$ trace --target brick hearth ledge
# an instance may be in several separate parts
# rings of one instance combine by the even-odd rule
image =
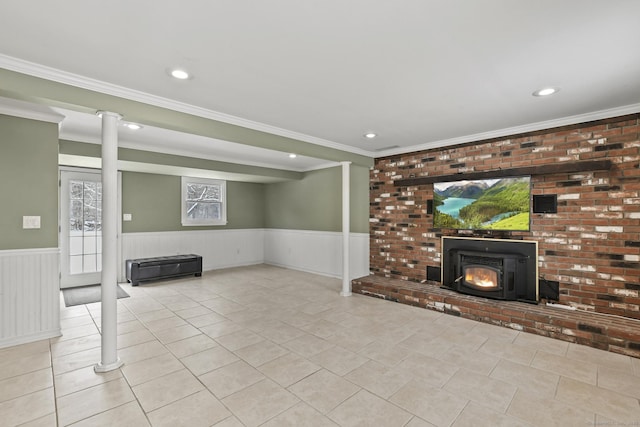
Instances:
[[[571,342],[630,356],[640,358],[640,320],[580,310],[570,310],[548,306],[542,303],[538,305],[514,301],[503,301],[465,295],[433,285],[371,275],[352,280],[352,292],[360,294],[433,310],[465,318]]]

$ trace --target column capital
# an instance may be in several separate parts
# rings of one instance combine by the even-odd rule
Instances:
[[[104,116],[113,117],[117,119],[117,120],[121,120],[123,116],[117,113],[109,111],[102,110],[98,110],[97,112],[96,110],[96,115],[102,118]]]

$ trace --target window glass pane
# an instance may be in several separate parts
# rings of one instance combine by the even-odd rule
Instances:
[[[69,183],[70,200],[69,209],[69,274],[78,274],[98,272],[101,268],[101,240],[102,188],[101,182],[76,180]]]
[[[187,203],[187,218],[196,220],[215,219],[220,219],[221,209],[221,204],[219,203],[188,202]]]
[[[86,273],[97,272],[97,262],[96,255],[94,254],[92,255],[84,255],[83,258],[83,272]]]
[[[87,204],[91,204],[91,201],[94,201],[98,199],[97,191],[98,189],[98,182],[87,181],[85,182],[84,183],[84,199]],[[92,204],[95,206],[95,203]]]
[[[70,205],[69,222],[70,232],[79,231],[83,230],[83,204],[82,200],[70,200]]]
[[[97,253],[97,248],[96,246],[97,240],[95,236],[85,236],[84,239],[84,253],[87,254],[93,254]]]
[[[98,193],[99,198],[97,202],[96,216],[95,221],[96,221],[96,225],[95,230],[100,233],[101,229],[102,209],[101,193],[100,189]]]
[[[75,200],[84,198],[83,197],[83,182],[81,181],[70,181],[70,199]]]
[[[74,274],[81,274],[83,271],[82,263],[83,259],[83,255],[78,255],[76,256],[70,256],[69,259],[69,273],[73,275]]]
[[[192,201],[220,201],[221,194],[221,190],[219,185],[214,185],[191,183],[187,183],[187,200]]]
[[[69,237],[69,254],[72,255],[81,255],[83,250],[82,241],[82,237],[77,236],[75,237]]]
[[[207,225],[225,225],[227,220],[226,205],[226,182],[219,180],[213,180],[201,178],[192,178],[182,177],[182,224],[186,226],[192,225],[196,226]]]
[[[96,226],[95,215],[93,214],[87,214],[85,217],[84,225],[84,229],[85,233],[95,232]]]
[[[86,232],[95,231],[99,221],[98,216],[98,211],[97,207],[98,201],[96,192],[96,183],[85,182],[85,194],[83,210],[84,216],[84,231]]]

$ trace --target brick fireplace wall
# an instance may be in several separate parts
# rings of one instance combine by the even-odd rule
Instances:
[[[540,278],[560,283],[560,302],[584,310],[640,319],[640,114],[626,116],[456,146],[376,159],[370,175],[370,268],[373,275],[437,286],[437,282],[426,281],[426,266],[441,266],[441,236],[448,235],[473,237],[472,232],[434,229],[432,215],[426,213],[427,201],[433,199],[433,185],[397,186],[394,181],[416,177],[460,174],[460,180],[467,173],[591,160],[610,160],[613,165],[610,170],[532,176],[532,194],[557,194],[558,214],[531,214],[531,232],[512,232],[499,237],[518,238],[538,241]]]

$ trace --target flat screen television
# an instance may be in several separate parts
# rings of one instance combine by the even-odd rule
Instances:
[[[466,180],[434,183],[434,228],[440,228],[474,230],[518,231],[530,231],[530,209],[531,191],[530,176],[522,176],[492,179]]]

